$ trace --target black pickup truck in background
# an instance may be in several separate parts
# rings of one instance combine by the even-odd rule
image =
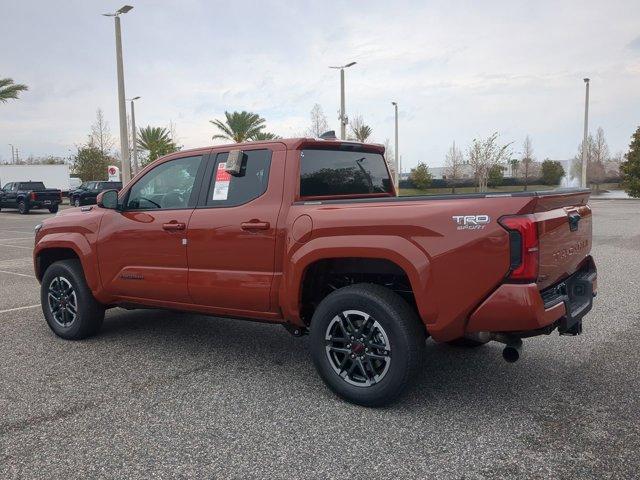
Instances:
[[[95,205],[97,196],[100,192],[107,190],[120,190],[122,187],[122,182],[114,181],[90,181],[82,183],[79,188],[71,192],[69,196],[71,205],[78,207],[84,205]]]
[[[0,191],[0,209],[5,208],[9,208],[18,209],[20,214],[28,214],[30,210],[46,208],[52,213],[56,213],[62,200],[62,192],[58,189],[47,189],[43,182],[27,181],[29,182],[15,182],[7,183]]]

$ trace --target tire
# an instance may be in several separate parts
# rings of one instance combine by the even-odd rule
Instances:
[[[74,201],[74,205],[75,207],[79,207],[81,206],[81,202],[79,198],[77,196]]]
[[[18,204],[18,210],[20,214],[25,215],[29,213],[29,208],[24,200],[21,200]]]
[[[320,303],[312,318],[310,334],[310,350],[315,367],[325,383],[332,391],[349,402],[368,407],[378,407],[388,405],[397,400],[407,388],[421,367],[425,343],[425,329],[416,314],[402,298],[389,289],[374,284],[358,284],[342,288],[330,294]],[[345,332],[356,333],[354,342]],[[358,341],[361,334],[364,341]]]
[[[80,261],[76,259],[69,259],[56,262],[49,266],[43,276],[41,287],[41,300],[42,308],[46,321],[53,332],[60,337],[71,340],[79,340],[96,334],[100,329],[103,322],[105,311],[104,307],[95,300],[86,282]],[[63,300],[56,303],[56,297]]]
[[[49,211],[51,213],[57,213],[59,209],[59,206],[57,205],[55,205],[51,207],[50,206]]]

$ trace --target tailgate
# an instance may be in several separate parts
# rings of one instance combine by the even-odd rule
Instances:
[[[590,192],[580,192],[562,193],[541,197],[536,202],[534,215],[538,230],[539,246],[539,266],[538,285],[539,289],[543,289],[560,281],[575,272],[591,250],[592,240],[592,214],[591,209],[587,204]]]
[[[46,201],[59,202],[61,194],[59,190],[47,190],[45,191],[36,191],[32,193],[35,194],[35,201]]]

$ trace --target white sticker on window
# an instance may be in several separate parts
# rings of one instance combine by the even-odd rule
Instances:
[[[229,186],[231,179],[231,175],[225,170],[226,166],[226,162],[222,162],[218,164],[218,165],[215,177],[214,189],[213,193],[212,200],[225,200],[228,198]]]

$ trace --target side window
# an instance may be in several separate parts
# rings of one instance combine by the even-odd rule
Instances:
[[[20,184],[18,183],[13,183],[12,186],[11,191],[18,191],[20,187]]]
[[[202,161],[202,156],[194,156],[172,160],[159,165],[148,172],[134,184],[128,194],[125,209],[130,210],[178,209],[193,206],[194,202],[191,201],[192,193],[198,170]]]
[[[241,174],[235,175],[229,174],[225,170],[228,153],[219,153],[216,158],[215,166],[210,183],[206,206],[238,206],[249,202],[261,196],[267,190],[272,151],[266,150],[257,150],[245,151],[243,155]]]
[[[8,183],[1,189],[5,191],[10,191],[12,188],[13,183],[12,185],[12,183]]]

